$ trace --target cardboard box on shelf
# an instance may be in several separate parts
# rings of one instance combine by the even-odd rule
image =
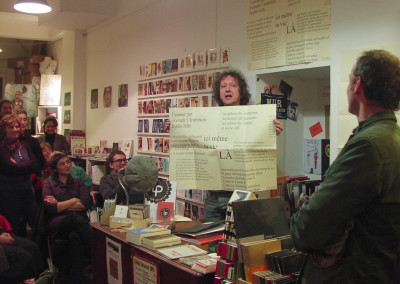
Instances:
[[[22,72],[23,74],[32,72],[39,73],[39,64],[27,64],[22,67]]]
[[[26,61],[27,59],[22,57],[20,58],[8,58],[7,61],[7,68],[9,68],[14,69],[18,67],[22,67],[27,63]]]
[[[30,60],[28,60],[30,64],[39,64],[40,62],[44,60],[45,56],[41,55],[33,55],[28,59]]]
[[[22,75],[22,84],[28,84],[32,83],[32,79],[35,77],[40,76],[40,73],[38,72],[29,72]]]

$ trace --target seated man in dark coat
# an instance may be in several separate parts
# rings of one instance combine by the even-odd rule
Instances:
[[[116,204],[126,203],[126,196],[124,190],[120,184],[118,180],[118,171],[123,168],[127,165],[126,155],[121,151],[116,150],[111,153],[108,158],[108,165],[111,170],[111,173],[101,178],[100,183],[99,191],[104,199],[113,199],[117,196]],[[135,204],[144,202],[144,194],[129,190],[129,204]],[[129,188],[125,181],[124,183],[126,188]]]

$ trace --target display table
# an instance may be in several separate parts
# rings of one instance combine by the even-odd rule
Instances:
[[[93,255],[93,283],[100,284],[107,284],[108,279],[107,270],[107,253],[106,238],[107,238],[121,245],[122,273],[122,283],[127,284],[135,283],[133,279],[133,260],[139,260],[140,263],[149,263],[151,267],[157,267],[158,283],[162,284],[193,283],[213,283],[214,279],[214,274],[203,274],[195,271],[182,264],[177,260],[171,260],[164,257],[151,250],[127,242],[125,238],[126,233],[112,232],[108,226],[99,225],[100,223],[92,223]],[[197,224],[199,222],[178,222],[176,226],[177,229]]]

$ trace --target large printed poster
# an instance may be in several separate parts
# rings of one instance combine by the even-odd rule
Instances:
[[[285,1],[269,0],[249,0],[247,20],[247,46],[248,68],[250,70],[281,66],[327,60],[330,59],[331,0],[289,0]]]
[[[171,129],[170,134],[170,180],[177,181],[177,189],[184,189],[223,190],[232,191],[236,189],[241,190],[255,191],[275,189],[277,177],[276,168],[276,135],[273,120],[276,116],[276,104],[265,105],[225,107],[191,108],[176,108],[170,110]]]
[[[35,85],[27,84],[7,84],[5,88],[5,99],[12,101],[14,111],[23,110],[27,111],[27,117],[36,117],[38,114],[38,109],[37,90]]]

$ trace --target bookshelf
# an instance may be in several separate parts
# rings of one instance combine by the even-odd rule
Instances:
[[[304,139],[329,139],[330,107],[330,61],[320,61],[307,64],[302,64],[258,70],[256,77],[256,93],[255,102],[261,101],[261,95],[264,91],[265,86],[279,85],[282,80],[294,88],[288,100],[298,103],[298,114],[296,122],[290,119],[281,120],[285,126],[285,130],[281,135],[277,137],[277,164],[278,176],[286,175],[290,176],[301,175],[304,173],[303,164]],[[309,128],[317,123],[321,123],[322,132],[312,138]],[[308,174],[311,179],[320,179],[321,175]]]
[[[212,86],[217,74],[228,67],[219,64],[208,67],[194,68],[195,64],[189,67],[181,68],[181,63],[178,68],[174,70],[177,71],[159,75],[149,75],[138,81],[138,114],[137,118],[138,128],[138,133],[137,154],[151,157],[155,161],[159,168],[159,178],[169,180],[169,130],[165,126],[169,118],[169,109],[177,107],[212,107]],[[194,190],[190,189],[177,194],[176,210],[176,214],[189,217],[202,222],[204,221],[204,200],[206,195],[206,191]],[[142,66],[143,76],[150,70],[154,64],[158,67],[165,62],[151,64],[146,66]],[[188,55],[193,62],[194,55]],[[179,58],[177,62],[182,62],[183,58]],[[203,56],[207,56],[205,50]],[[191,196],[194,191],[195,197]]]

